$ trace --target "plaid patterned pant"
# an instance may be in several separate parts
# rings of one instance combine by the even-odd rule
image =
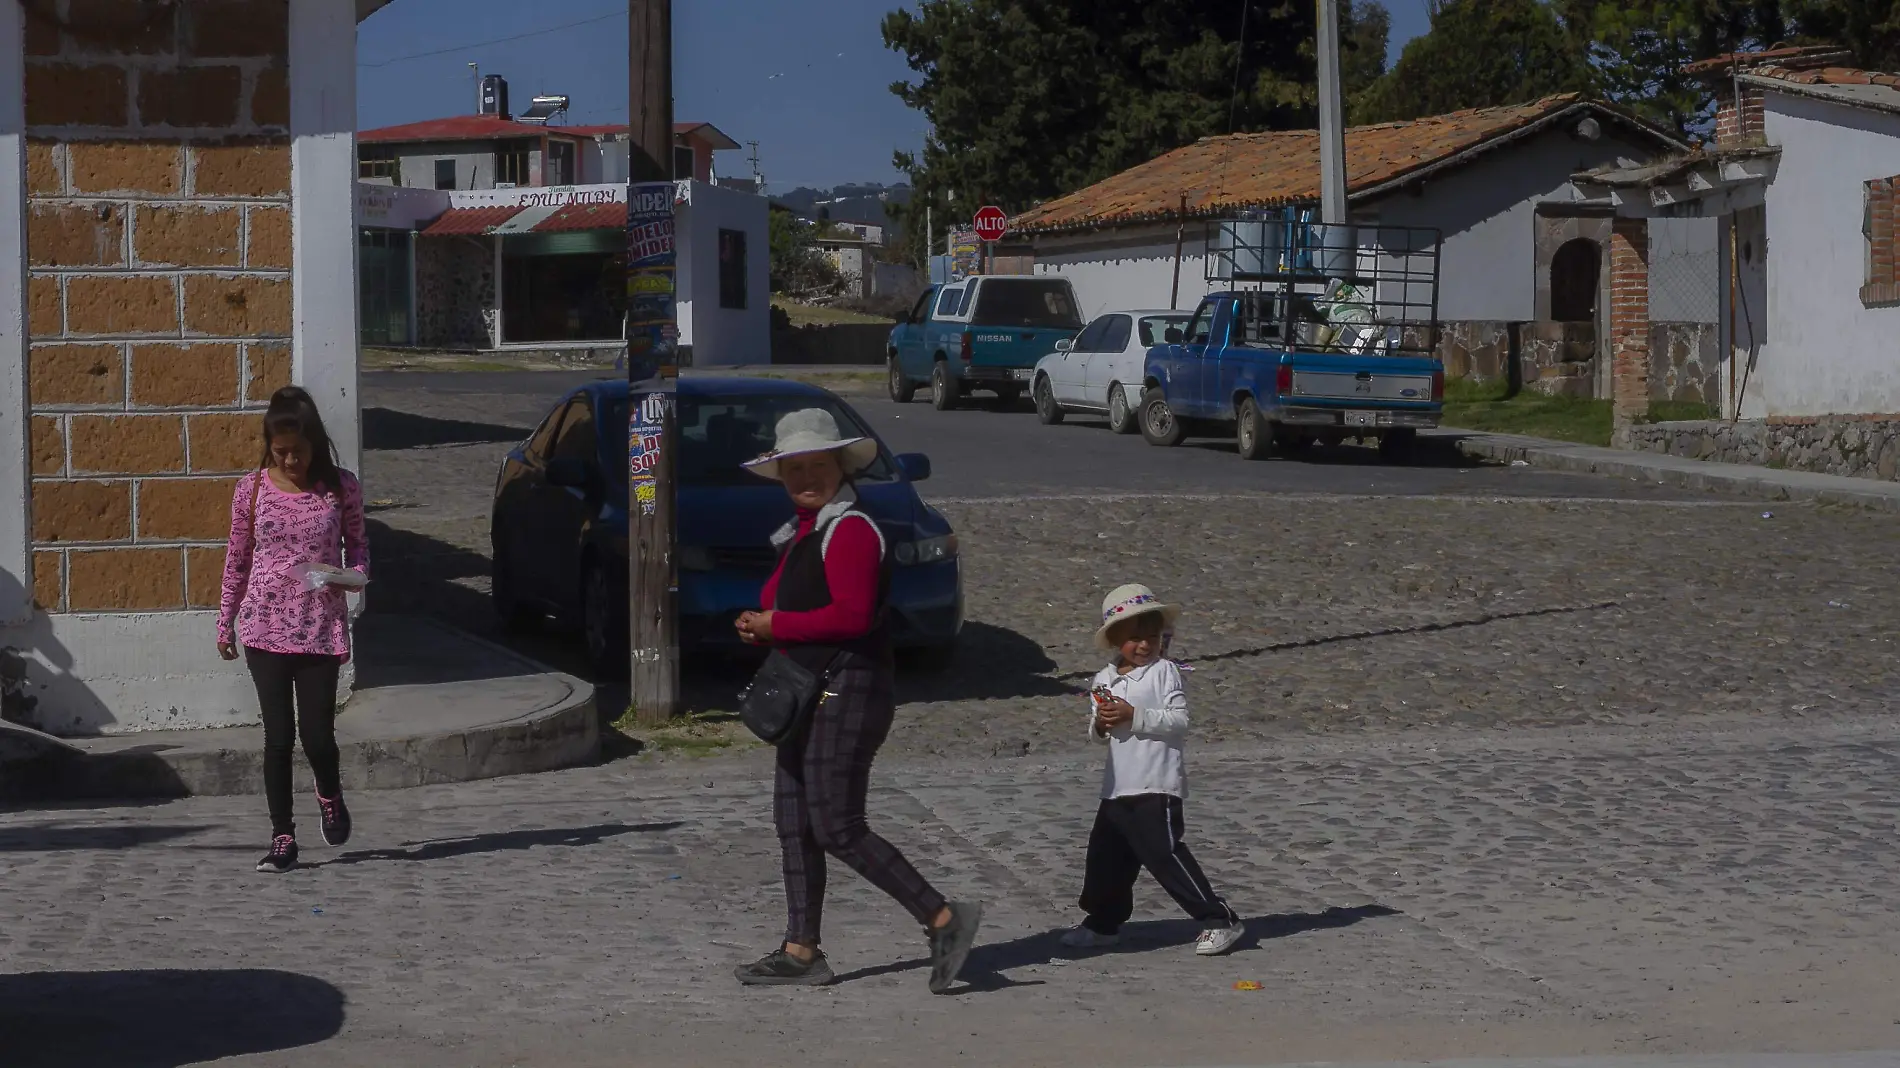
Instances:
[[[924,926],[944,907],[944,899],[889,842],[869,830],[865,815],[870,767],[893,722],[895,700],[890,669],[848,668],[833,677],[828,693],[803,732],[778,747],[774,805],[775,823],[780,840],[788,910],[787,942],[813,946],[819,944],[827,853],[839,859],[902,905]]]

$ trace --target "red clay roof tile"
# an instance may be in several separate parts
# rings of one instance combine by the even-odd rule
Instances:
[[[439,216],[420,232],[426,236],[461,235],[475,235],[484,234],[512,218],[524,209],[518,206],[499,207],[453,208]]]

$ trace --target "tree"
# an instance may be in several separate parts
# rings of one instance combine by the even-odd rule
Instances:
[[[1432,12],[1430,32],[1408,43],[1394,68],[1355,97],[1351,107],[1354,120],[1361,123],[1403,120],[1462,109],[1523,103],[1558,93],[1591,91],[1596,79],[1584,51],[1548,6],[1538,0],[1447,0]]]
[[[816,241],[821,232],[820,228],[789,211],[773,210],[769,212],[768,229],[770,286],[774,292],[796,295],[827,293],[835,289],[839,283],[838,273],[832,261],[817,248]]]
[[[1390,18],[1388,10],[1377,0],[1358,5],[1342,0],[1341,13],[1341,72],[1342,94],[1348,100],[1362,92],[1386,72],[1386,59],[1389,46]]]
[[[1706,129],[1712,112],[1711,87],[1681,71],[1685,64],[1733,52],[1767,47],[1788,39],[1794,31],[1777,0],[1554,0],[1571,39],[1585,48],[1598,75],[1599,90],[1607,97],[1660,124],[1686,134]],[[1842,0],[1821,0],[1822,4],[1835,5]]]
[[[1204,136],[1238,130],[1281,129],[1312,124],[1314,5],[1243,0],[1179,0],[1160,5],[1142,0],[921,0],[914,11],[890,12],[882,26],[885,45],[903,54],[918,78],[892,85],[894,94],[927,117],[932,128],[920,153],[897,152],[894,164],[909,173],[915,193],[902,214],[917,258],[924,254],[922,219],[928,206],[940,226],[968,217],[983,202],[1014,212],[1077,189]]]

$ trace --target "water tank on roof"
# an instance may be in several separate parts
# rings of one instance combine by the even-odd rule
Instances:
[[[508,88],[505,79],[498,75],[483,76],[480,86],[480,114],[507,118],[512,115],[509,109]]]
[[[1283,228],[1279,223],[1255,219],[1223,220],[1217,224],[1209,254],[1213,278],[1227,281],[1267,275],[1278,270],[1281,258],[1280,248]]]

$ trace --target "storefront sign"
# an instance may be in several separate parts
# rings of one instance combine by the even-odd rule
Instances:
[[[458,208],[489,207],[563,207],[577,205],[601,205],[627,203],[628,187],[624,184],[603,184],[599,185],[544,187],[459,191],[450,194],[451,205]]]
[[[375,229],[415,230],[422,228],[449,209],[450,203],[448,194],[440,191],[391,186],[359,181],[355,189],[355,208],[356,224],[361,227]]]

